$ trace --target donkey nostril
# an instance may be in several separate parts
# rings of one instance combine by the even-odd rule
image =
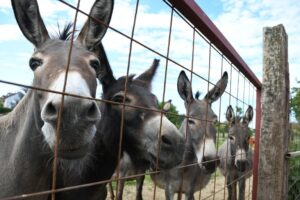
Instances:
[[[47,113],[47,114],[51,115],[55,115],[57,111],[54,105],[50,102],[47,106],[46,108],[47,110],[46,109]]]
[[[203,160],[203,165],[208,173],[213,173],[216,169],[219,164],[220,161],[218,157],[214,158],[210,157],[205,157],[204,155]]]
[[[165,135],[162,135],[161,138],[161,140],[163,143],[164,144],[171,146],[172,144],[171,140]]]
[[[87,117],[92,118],[99,118],[100,113],[97,106],[95,102],[92,102],[89,106],[88,110],[87,111]]]
[[[44,120],[48,122],[55,121],[57,119],[58,109],[52,102],[49,102],[46,106],[43,112],[43,116]]]
[[[239,171],[244,172],[246,170],[247,166],[247,162],[245,161],[237,161],[237,164],[236,164]]]

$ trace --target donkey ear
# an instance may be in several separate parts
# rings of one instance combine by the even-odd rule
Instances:
[[[210,104],[217,100],[217,99],[221,97],[225,90],[228,82],[228,75],[226,71],[223,74],[222,78],[217,82],[214,88],[213,88],[206,94],[205,99],[207,99]]]
[[[22,32],[27,39],[37,47],[38,47],[42,44],[48,39],[49,39],[49,35],[42,19],[39,10],[38,4],[36,0],[12,0],[12,5],[16,20]]]
[[[226,113],[226,118],[229,123],[233,123],[235,119],[235,114],[233,109],[231,105],[229,106],[228,107]]]
[[[193,100],[192,88],[191,84],[184,71],[181,71],[178,78],[177,85],[178,92],[181,98],[187,103],[191,103]]]
[[[247,109],[243,118],[243,123],[249,124],[250,122],[253,118],[253,108],[250,104],[248,108],[249,109]]]
[[[89,17],[84,26],[79,34],[78,39],[81,43],[85,45],[90,51],[95,51],[98,47],[107,30],[107,26],[110,22],[112,14],[114,4],[114,0],[96,0],[90,11]]]
[[[170,98],[168,101],[164,103],[163,107],[163,111],[165,112],[169,112],[172,106],[172,101]]]
[[[160,60],[158,59],[154,59],[152,64],[149,69],[148,69],[137,77],[135,80],[136,81],[143,87],[144,87],[148,90],[151,91],[151,86],[152,80],[154,77],[156,72],[159,65]]]
[[[110,64],[107,57],[104,47],[102,43],[101,42],[99,46],[98,44],[98,56],[100,60],[100,69],[98,75],[97,73],[97,77],[99,81],[102,85],[103,93],[105,93],[109,87],[115,83],[116,81],[116,80],[113,75],[112,68],[111,70]]]

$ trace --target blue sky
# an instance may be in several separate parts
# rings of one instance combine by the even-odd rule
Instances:
[[[300,4],[298,0],[289,0],[285,1],[275,0],[195,0],[212,20],[236,49],[261,81],[262,75],[262,27],[283,24],[289,36],[289,57],[291,86],[296,86],[296,80],[299,80],[300,59],[299,57],[300,35],[299,23],[300,19]],[[0,79],[30,85],[33,78],[33,74],[28,65],[28,61],[33,51],[33,46],[24,38],[15,21],[9,0],[0,0]],[[157,0],[140,0],[137,23],[134,38],[162,54],[166,54],[168,34],[170,19],[170,9],[164,2]],[[170,58],[187,68],[191,68],[192,38],[193,33],[191,28],[186,24],[175,14],[173,22],[170,51]],[[130,41],[113,31],[109,30],[106,35],[103,42],[105,46],[116,77],[126,74]],[[166,60],[134,43],[131,60],[130,73],[139,74],[149,66],[154,58],[161,58],[161,65],[153,85],[153,91],[162,101],[164,72]],[[54,0],[39,0],[40,10],[49,32],[55,34],[57,22],[62,25],[67,21],[72,21],[74,17],[74,11],[68,7]],[[115,0],[115,6],[111,26],[128,35],[131,34],[135,4],[135,0]],[[255,104],[255,92],[238,72],[233,71],[231,87],[227,87],[227,91],[244,100],[248,104]],[[209,46],[196,34],[195,49],[194,70],[204,78],[208,78],[208,58]],[[181,68],[169,62],[168,69],[165,99],[174,99],[174,104],[184,113],[183,101],[178,97],[176,86],[177,78]],[[215,83],[221,76],[221,57],[216,51],[212,51],[211,61],[210,82]],[[197,76],[193,76],[193,91],[201,90],[203,96],[211,86]],[[223,96],[221,105],[235,104],[245,109],[247,108],[242,103],[230,98],[228,94]],[[20,89],[11,85],[0,84],[0,96],[4,94]],[[84,0],[81,7],[84,11],[88,12],[94,0]],[[80,15],[78,21],[78,30],[85,21],[85,16]],[[220,102],[215,102],[214,107],[215,111],[219,110]],[[224,70],[230,70],[229,64],[224,61]],[[221,106],[220,115],[225,112],[226,106]],[[75,5],[75,0],[68,0]]]

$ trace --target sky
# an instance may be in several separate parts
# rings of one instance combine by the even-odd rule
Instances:
[[[203,79],[209,79],[210,83],[215,83],[220,79],[223,70],[230,71],[230,64],[222,58],[216,50],[210,49],[208,44],[199,34],[195,34],[194,53],[194,59],[192,59],[193,39],[193,30],[178,14],[174,14],[170,40],[170,47],[168,52],[168,41],[170,25],[171,8],[161,0],[140,0],[134,34],[134,39],[163,55],[169,53],[169,57],[181,66],[175,64],[135,43],[132,44],[129,74],[139,74],[150,66],[154,58],[160,59],[160,66],[157,74],[153,82],[153,92],[160,101],[171,99],[181,113],[185,112],[184,105],[177,92],[177,78],[182,66],[195,71],[199,76],[192,75],[192,84],[194,93],[199,90],[202,98],[213,85]],[[262,81],[262,55],[263,27],[270,27],[283,24],[288,35],[289,45],[289,56],[290,78],[291,87],[297,86],[296,81],[300,79],[300,59],[299,55],[300,41],[300,1],[294,0],[195,0],[200,7],[215,24],[245,61],[258,78]],[[0,0],[0,80],[8,81],[30,85],[34,76],[28,65],[28,61],[33,52],[33,45],[24,38],[16,23],[9,0]],[[226,92],[243,101],[238,101],[228,94],[224,94],[221,99],[213,104],[214,111],[223,118],[228,104],[232,104],[246,110],[249,103],[255,107],[255,89],[240,73],[233,69]],[[119,77],[127,73],[130,40],[112,30],[108,30],[103,40],[115,76]],[[61,26],[74,19],[75,12],[67,6],[55,0],[38,0],[42,17],[50,34],[57,34],[57,22]],[[136,0],[115,0],[115,6],[110,26],[129,36],[132,34],[132,27],[136,3]],[[17,87],[0,83],[0,96],[21,89]],[[80,8],[86,12],[90,10],[93,0],[84,0]],[[84,15],[79,14],[77,29],[80,30],[86,19]],[[164,88],[165,67],[167,66],[166,86]],[[76,5],[76,0],[68,0],[71,4]],[[97,97],[101,96],[101,90],[98,90]]]

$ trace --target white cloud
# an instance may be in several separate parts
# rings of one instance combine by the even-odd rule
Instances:
[[[11,8],[11,4],[10,0],[1,0],[0,3],[0,8],[3,9]]]
[[[22,38],[22,33],[21,33],[19,28],[18,25],[14,24],[1,24],[0,27],[0,44],[1,42],[1,41],[14,40],[16,40],[20,38],[21,36]]]
[[[66,12],[70,10],[70,8],[64,4],[58,1],[48,0],[38,0],[39,7],[41,15],[42,15],[43,19],[52,18],[58,18],[57,15],[57,13],[62,12]]]
[[[295,84],[294,78],[300,73],[300,63],[298,57],[300,38],[300,30],[298,24],[300,20],[300,7],[298,6],[299,2],[295,0],[282,1],[262,0],[243,1],[227,0],[222,0],[222,4],[225,12],[219,14],[217,18],[213,20],[217,26],[225,36],[233,45],[239,53],[246,61],[250,67],[254,72],[258,72],[260,80],[262,77],[262,58],[263,54],[262,50],[263,32],[263,27],[271,27],[279,24],[283,24],[288,35],[289,41],[289,55],[290,65],[291,85]]]

